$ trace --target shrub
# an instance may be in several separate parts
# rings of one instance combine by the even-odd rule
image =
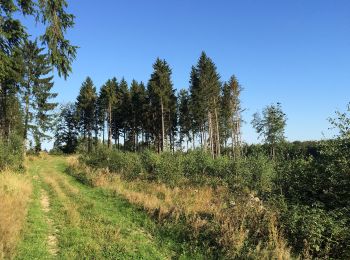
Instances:
[[[350,232],[346,217],[346,212],[339,211],[329,212],[315,205],[313,207],[297,204],[291,204],[281,211],[282,221],[286,236],[296,252],[300,252],[304,258],[309,258],[314,257],[322,259],[330,257],[337,259],[348,259],[350,256],[350,246],[348,242],[350,238]]]
[[[249,157],[238,160],[234,165],[233,174],[227,179],[230,186],[233,190],[242,189],[246,187],[257,192],[258,194],[262,195],[266,195],[272,191],[274,186],[274,181],[276,173],[274,169],[274,163],[266,155],[261,154],[257,155],[253,155]]]
[[[23,139],[19,136],[14,134],[10,136],[8,140],[0,140],[0,170],[7,168],[13,169],[15,171],[22,170],[24,169],[23,162],[24,161],[23,154]]]

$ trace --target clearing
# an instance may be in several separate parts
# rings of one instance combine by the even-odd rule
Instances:
[[[29,173],[32,178],[34,190],[22,238],[18,246],[16,259],[175,259],[204,259],[204,256],[185,241],[181,241],[175,229],[173,233],[153,221],[146,213],[132,205],[118,195],[99,188],[93,188],[85,185],[65,173],[67,165],[65,156],[45,156],[41,158],[36,158],[29,162]]]

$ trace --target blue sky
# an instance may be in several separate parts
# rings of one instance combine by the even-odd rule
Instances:
[[[288,118],[286,132],[288,140],[306,140],[323,138],[322,132],[327,136],[331,135],[327,118],[334,115],[335,110],[345,110],[346,105],[350,100],[350,1],[346,0],[273,0],[230,0],[202,1],[179,0],[173,1],[159,0],[97,1],[87,0],[85,1],[68,1],[70,10],[76,17],[76,26],[66,35],[75,44],[80,46],[76,60],[73,64],[73,72],[67,80],[55,78],[55,91],[59,93],[57,100],[61,102],[74,101],[85,77],[90,75],[98,89],[109,78],[115,76],[119,79],[124,76],[129,83],[133,78],[147,82],[152,71],[152,64],[157,57],[166,59],[173,70],[173,82],[176,89],[188,88],[190,67],[195,64],[203,49],[216,63],[222,81],[228,80],[232,73],[236,75],[244,89],[242,96],[243,106],[246,110],[243,115],[246,123],[243,127],[243,139],[250,143],[258,140],[250,124],[253,113],[274,102],[280,102]],[[41,30],[27,21],[27,25],[34,36]]]

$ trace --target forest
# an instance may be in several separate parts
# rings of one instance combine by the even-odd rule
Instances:
[[[67,12],[68,4],[65,0],[40,1],[17,1],[8,0],[0,2],[0,259],[268,259],[350,259],[350,102],[344,110],[328,115],[329,127],[337,132],[336,136],[315,141],[288,141],[285,131],[288,119],[280,102],[268,104],[249,118],[243,118],[242,91],[250,91],[248,86],[242,86],[234,73],[229,79],[222,79],[214,61],[203,51],[188,73],[188,87],[180,89],[174,85],[171,66],[165,59],[157,58],[152,65],[153,70],[147,82],[111,77],[101,86],[96,86],[92,77],[86,77],[75,100],[60,105],[55,98],[60,94],[54,92],[54,75],[64,78],[70,77],[78,48],[66,38],[67,31],[74,27],[74,15]],[[45,27],[44,33],[35,40],[18,16],[31,18]],[[241,127],[248,123],[258,135],[261,143],[245,143]],[[43,148],[43,143],[53,141],[53,147],[49,152]]]

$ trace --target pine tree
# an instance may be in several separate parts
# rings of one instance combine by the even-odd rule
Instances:
[[[53,76],[46,76],[52,71],[47,54],[42,54],[43,48],[39,48],[36,42],[26,41],[22,48],[17,50],[16,55],[19,55],[18,60],[21,61],[20,66],[21,80],[19,86],[19,91],[21,95],[24,111],[24,130],[23,137],[26,144],[28,137],[28,132],[31,132],[37,147],[38,147],[43,138],[49,138],[45,133],[52,128],[52,124],[54,117],[53,111],[57,105],[57,103],[49,102],[49,100],[56,97],[57,93],[50,93],[54,83],[52,82]]]
[[[142,145],[144,145],[145,138],[147,126],[148,107],[147,98],[147,91],[145,86],[143,82],[141,81],[139,84],[139,88],[138,103],[139,101],[137,116],[137,121],[140,127]]]
[[[235,76],[232,76],[229,81],[224,83],[222,88],[221,105],[221,111],[220,115],[221,119],[221,135],[226,147],[227,139],[231,137],[232,145],[232,151],[234,158],[238,158],[241,153],[241,124],[242,120],[241,117],[241,113],[240,96],[242,89],[237,80]]]
[[[34,1],[30,0],[22,1],[5,0],[0,2],[0,132],[1,138],[7,140],[9,136],[18,135],[24,136],[23,132],[27,133],[28,125],[24,131],[22,120],[23,115],[22,110],[28,109],[21,107],[21,101],[19,97],[19,84],[27,79],[22,77],[22,69],[20,65],[23,63],[18,54],[25,44],[29,37],[30,33],[19,19],[22,17],[33,17],[36,21],[44,26],[44,32],[40,38],[40,42],[44,47],[41,51],[45,50],[47,55],[46,59],[48,64],[57,69],[58,74],[66,78],[71,71],[71,64],[76,55],[77,47],[72,45],[65,37],[66,31],[74,25],[74,16],[66,11],[68,3],[64,0],[40,1]],[[37,120],[35,123],[38,127],[34,129],[34,123],[32,129],[33,136],[39,145],[43,137],[48,137],[44,133],[49,127],[49,122],[52,117],[49,112],[56,104],[46,102],[48,104],[38,103],[36,110],[38,112],[35,116]],[[50,84],[49,80],[41,83],[40,91],[41,95],[36,102],[39,102],[54,97],[54,94],[49,94]],[[44,93],[45,89],[45,84],[47,92],[46,98]]]
[[[60,150],[65,153],[73,153],[76,151],[78,144],[78,119],[76,110],[76,106],[72,103],[69,103],[61,107],[61,110],[56,122],[55,137],[54,147]]]
[[[179,140],[181,147],[185,137],[187,140],[187,150],[189,149],[188,144],[190,140],[191,142],[192,121],[191,111],[190,104],[190,96],[187,90],[182,89],[181,91],[180,89],[178,100],[179,104],[178,106],[179,120],[178,125],[179,123],[179,134],[180,140]]]
[[[100,101],[102,107],[100,108],[107,112],[106,113],[107,122],[108,130],[108,141],[107,143],[109,148],[111,148],[112,142],[112,114],[113,108],[115,104],[118,100],[117,97],[118,83],[115,77],[112,79],[107,81],[102,87],[100,91],[99,101]]]
[[[166,113],[170,113],[171,101],[174,94],[173,86],[171,80],[171,75],[172,71],[166,61],[161,59],[157,58],[156,62],[152,65],[154,70],[149,81],[149,90],[150,100],[151,104],[155,110],[153,111],[154,123],[157,123],[157,125],[161,131],[160,133],[156,130],[154,134],[157,141],[158,147],[158,151],[164,151],[164,149],[167,144],[166,131],[171,129],[170,115],[167,119]],[[160,125],[158,124],[160,121]]]
[[[220,81],[220,77],[216,70],[216,67],[212,60],[203,52],[202,52],[197,64],[196,68],[192,68],[191,74],[190,87],[194,120],[201,134],[201,140],[202,146],[206,151],[207,145],[207,140],[206,135],[208,132],[209,147],[212,155],[215,156],[220,155],[220,145],[219,122],[220,91],[221,84]]]
[[[141,81],[140,85],[136,80],[133,80],[131,84],[130,90],[131,102],[131,138],[133,141],[133,150],[137,150],[138,142],[139,138],[139,134],[141,131],[141,135],[142,137],[142,132],[144,128],[144,117],[146,113],[145,114],[146,94],[146,90],[144,85]]]
[[[13,51],[22,44],[27,38],[30,33],[27,30],[17,18],[23,16],[30,16],[35,17],[37,22],[39,22],[45,26],[44,32],[40,38],[42,44],[47,47],[49,63],[55,67],[60,75],[67,77],[71,69],[71,64],[75,57],[77,48],[76,46],[71,45],[70,41],[65,38],[65,34],[69,28],[73,27],[74,23],[74,15],[67,13],[66,10],[68,6],[66,0],[36,1],[29,0],[23,1],[18,1],[6,0],[1,2],[0,7],[0,88],[4,79],[8,74],[7,67],[10,65]]]
[[[229,84],[232,95],[231,102],[232,116],[231,114],[232,122],[232,150],[234,157],[235,158],[239,158],[241,155],[241,141],[242,143],[241,136],[241,125],[242,121],[241,114],[242,110],[241,105],[240,96],[242,89],[235,76],[230,77]]]
[[[90,77],[87,77],[85,81],[82,84],[79,95],[78,95],[76,104],[77,108],[77,112],[79,117],[79,127],[83,133],[83,137],[84,143],[86,140],[88,145],[87,148],[90,152],[92,148],[92,137],[93,131],[96,131],[96,123],[97,117],[96,119],[97,96],[96,89]]]
[[[120,105],[117,111],[117,120],[120,126],[120,130],[122,131],[123,137],[123,142],[124,149],[127,149],[128,144],[127,140],[128,136],[131,126],[131,110],[130,112],[131,104],[131,99],[128,84],[124,78],[121,79],[119,86],[118,97],[120,100]]]
[[[221,95],[221,99],[220,120],[221,140],[223,143],[225,148],[227,147],[227,143],[228,139],[233,135],[231,135],[232,129],[232,94],[230,86],[226,81],[222,86]]]

